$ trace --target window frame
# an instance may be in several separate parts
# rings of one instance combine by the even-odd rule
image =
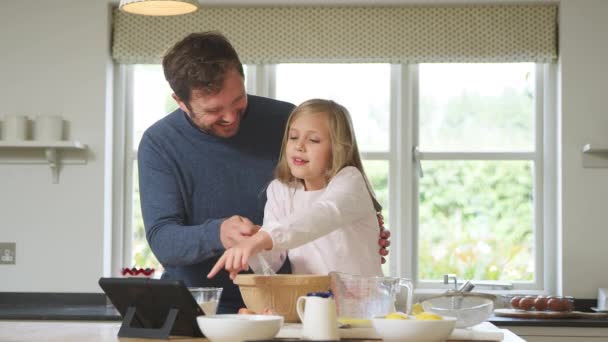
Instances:
[[[417,278],[418,175],[417,160],[534,160],[535,260],[535,281],[531,283],[514,283],[512,291],[497,291],[501,292],[555,292],[557,281],[557,168],[557,121],[556,117],[557,95],[557,66],[553,64],[536,64],[535,105],[535,152],[462,153],[456,152],[422,152],[417,150],[418,140],[418,64],[390,64],[390,111],[389,152],[361,152],[363,160],[384,160],[388,162],[389,206],[389,218],[392,228],[391,245],[389,257],[391,274],[412,279],[418,290],[446,289],[441,280],[420,282]],[[114,157],[113,234],[112,275],[118,275],[123,265],[131,265],[132,260],[133,164],[137,158],[137,147],[133,145],[133,105],[131,100],[133,92],[133,65],[119,65],[115,74],[115,84]],[[258,65],[247,65],[245,82],[248,93],[262,96],[275,97],[275,65]]]

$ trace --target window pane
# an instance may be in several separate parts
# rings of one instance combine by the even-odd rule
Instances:
[[[162,66],[158,65],[135,65],[133,75],[133,97],[132,101],[133,109],[133,148],[137,148],[144,132],[149,126],[177,108],[177,105],[171,96],[172,92],[164,77]]]
[[[363,165],[367,176],[374,190],[377,199],[383,208],[382,213],[385,223],[385,228],[390,229],[389,212],[389,189],[388,185],[389,173],[389,163],[385,160],[363,160]],[[386,256],[386,262],[382,268],[385,275],[389,275],[389,258]]]
[[[534,140],[535,110],[534,105],[535,65],[527,63],[515,63],[513,64],[421,64],[419,70],[419,142],[422,151],[534,151]]]
[[[172,91],[165,79],[161,65],[133,65],[132,83],[133,96],[132,100],[133,130],[132,134],[133,140],[133,147],[136,151],[144,131],[151,125],[178,107],[171,95]],[[155,276],[160,276],[162,272],[162,267],[153,254],[146,239],[142,215],[139,190],[137,162],[134,160],[132,178],[133,182],[132,197],[132,216],[131,220],[132,248],[131,262],[133,266],[156,268]],[[248,68],[243,65],[245,73]]]
[[[533,228],[534,224],[533,193],[533,165],[531,161],[422,161],[424,177],[420,179],[419,212],[419,239],[418,243],[419,265],[419,280],[440,280],[444,274],[452,273],[457,274],[459,279],[516,281],[532,281],[534,277],[534,245]]]
[[[323,98],[333,100],[345,106],[351,114],[355,131],[360,149],[365,152],[378,151],[388,151],[389,142],[390,76],[390,65],[386,64],[279,64],[276,69],[276,98],[296,104],[312,98]]]
[[[155,277],[158,277],[162,274],[163,268],[155,257],[150,248],[146,239],[146,238],[142,215],[139,189],[137,161],[133,161],[133,183],[134,187],[132,203],[133,205],[132,230],[132,252],[133,266],[156,269]]]

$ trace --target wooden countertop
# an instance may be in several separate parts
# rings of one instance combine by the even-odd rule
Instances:
[[[117,333],[120,326],[120,322],[85,322],[81,321],[77,322],[63,321],[0,321],[0,341],[7,342],[27,342],[31,341],[58,342],[79,342],[83,341],[92,342],[100,342],[117,341],[132,342],[155,341],[147,339],[118,338]],[[503,329],[504,335],[503,342],[522,342],[525,341],[508,330]],[[172,337],[171,341],[189,342],[192,341],[203,342],[208,340],[201,338],[184,338]]]

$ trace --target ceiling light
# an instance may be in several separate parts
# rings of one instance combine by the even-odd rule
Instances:
[[[119,7],[122,11],[134,14],[153,16],[169,16],[185,14],[195,12],[198,8],[198,0],[121,0]]]

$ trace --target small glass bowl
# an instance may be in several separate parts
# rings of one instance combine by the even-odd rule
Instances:
[[[485,321],[492,315],[495,296],[487,294],[454,292],[445,294],[425,300],[421,303],[425,311],[448,317],[452,317],[456,318],[456,328],[463,328],[470,327]]]

